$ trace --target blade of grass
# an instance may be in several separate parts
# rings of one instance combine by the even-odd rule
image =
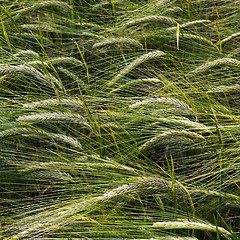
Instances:
[[[6,40],[8,46],[10,50],[11,53],[12,51],[12,49],[8,36],[4,23],[4,22],[1,16],[0,15],[0,20],[2,25],[3,33]]]

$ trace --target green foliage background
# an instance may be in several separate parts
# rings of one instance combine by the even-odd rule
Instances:
[[[0,53],[0,136],[1,152],[0,156],[1,222],[0,234],[3,239],[206,239],[239,239],[240,227],[240,121],[239,113],[240,25],[240,2],[235,0],[163,0],[153,1],[121,0],[97,1],[71,0],[67,1],[5,0],[0,3]]]

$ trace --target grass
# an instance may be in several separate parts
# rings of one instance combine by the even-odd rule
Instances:
[[[0,93],[0,145],[1,149],[0,160],[0,200],[0,234],[2,239],[203,239],[239,239],[240,227],[240,204],[239,85],[239,1],[176,0],[140,1],[135,0],[47,1],[28,0],[24,1],[4,1],[0,8]]]

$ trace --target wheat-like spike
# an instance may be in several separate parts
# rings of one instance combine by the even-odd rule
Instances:
[[[25,169],[19,170],[22,172],[40,170],[44,170],[44,169],[48,170],[52,170],[56,169],[60,170],[62,169],[67,170],[71,170],[74,166],[74,169],[84,169],[82,168],[91,169],[112,169],[123,170],[135,173],[137,171],[136,170],[130,167],[117,163],[110,161],[108,161],[112,163],[99,162],[95,163],[85,162],[77,162],[80,160],[76,159],[77,161],[72,162],[72,164],[61,162],[52,162],[54,161],[48,162],[39,162],[36,164],[31,165],[24,168]]]
[[[134,46],[138,48],[143,49],[143,45],[138,41],[134,39],[129,38],[125,38],[122,37],[118,38],[113,38],[107,39],[103,41],[96,43],[93,45],[93,48],[98,48],[105,47],[110,45],[123,44],[128,44]]]
[[[61,32],[61,31],[57,29],[52,27],[48,24],[41,23],[41,30],[44,31],[59,33]],[[22,27],[20,28],[34,30],[39,30],[39,25],[37,24],[24,24],[20,25]]]
[[[109,1],[103,1],[99,3],[98,3],[94,5],[93,5],[92,9],[95,9],[93,10],[100,8],[104,6],[109,5]]]
[[[0,73],[7,74],[5,73],[9,74],[17,72],[24,74],[32,75],[33,76],[40,81],[51,86],[51,80],[59,87],[61,87],[61,85],[57,79],[52,76],[51,78],[47,75],[42,73],[31,66],[27,66],[23,64],[24,65],[19,65],[15,66],[11,65],[0,65]]]
[[[96,4],[92,6],[92,9],[97,9],[105,6],[110,4],[110,5],[112,4],[108,1],[103,1],[101,2]],[[120,0],[114,0],[114,5],[118,4],[124,1]]]
[[[194,194],[206,194],[208,196],[222,197],[228,199],[232,201],[236,201],[240,203],[240,196],[239,196],[232,194],[221,192],[209,190],[201,189],[193,189],[195,190],[190,190],[188,191],[192,194],[196,193]]]
[[[153,224],[153,226],[164,230],[175,229],[196,229],[206,231],[211,231],[215,232],[219,231],[220,234],[227,239],[231,240],[231,233],[221,227],[217,227],[209,223],[196,222],[188,221],[181,221],[183,222],[177,221],[172,221],[170,222],[157,222]]]
[[[159,8],[172,1],[173,0],[162,0],[158,1],[158,3],[150,10],[154,10]]]
[[[23,107],[27,108],[44,107],[49,107],[53,106],[64,105],[78,108],[83,106],[83,102],[76,98],[68,98],[66,99],[51,99],[43,100],[38,102],[34,102],[25,104],[23,104]]]
[[[201,135],[193,132],[181,130],[175,130],[177,131],[173,131],[165,132],[154,137],[146,142],[141,146],[139,147],[139,151],[141,152],[145,152],[161,143],[161,142],[170,138],[187,138],[195,140],[197,139],[202,140],[204,140],[204,137]]]
[[[226,202],[225,205],[225,206],[230,207],[228,206],[236,208],[240,208],[240,202],[238,201],[232,201],[232,199],[230,202]]]
[[[209,62],[208,62],[198,67],[194,70],[189,73],[190,74],[194,74],[203,72],[207,70],[212,67],[220,65],[231,65],[240,67],[240,61],[237,60],[233,58],[221,58],[223,59],[219,59]]]
[[[240,85],[238,84],[234,84],[236,85],[224,86],[219,86],[213,87],[207,90],[208,93],[225,92],[232,92],[239,91],[240,89]]]
[[[236,37],[240,36],[240,32],[236,32],[238,33],[235,33],[224,39],[219,42],[218,44],[221,44],[219,43],[223,44],[227,42]]]
[[[168,104],[173,105],[180,108],[190,110],[191,112],[191,107],[190,109],[189,105],[182,101],[175,98],[167,97],[162,97],[158,98],[150,98],[140,101],[137,102],[133,104],[129,105],[129,108],[135,109],[136,108],[149,106],[151,107],[155,107],[155,105],[159,103],[162,104]]]
[[[167,236],[163,236],[165,237],[161,237],[152,239],[149,240],[199,240],[197,238],[193,237],[179,237]]]
[[[90,22],[82,22],[84,21],[78,22],[72,21],[71,24],[75,26],[79,26],[78,27],[80,26],[82,30],[82,27],[87,29],[91,28],[95,30],[99,30],[106,29],[106,28],[105,26]]]
[[[166,14],[164,13],[175,12],[183,11],[181,7],[174,7],[166,9],[163,13]]]
[[[26,136],[28,135],[32,136],[37,135],[47,136],[47,137],[65,142],[73,146],[81,149],[82,147],[80,143],[75,139],[71,137],[67,136],[63,134],[59,134],[46,132],[45,131],[41,129],[31,128],[12,128],[14,129],[5,130],[1,132],[0,133],[0,137],[9,137],[18,135],[22,135]]]
[[[69,77],[78,83],[81,87],[81,89],[86,89],[88,87],[86,83],[84,83],[82,79],[80,79],[78,75],[73,73],[70,71],[62,67],[58,67],[56,68],[67,76]]]
[[[106,38],[104,36],[97,34],[92,33],[87,31],[83,31],[82,33],[81,31],[81,36],[94,38],[98,39],[102,39],[105,40]]]
[[[81,65],[82,67],[83,63],[81,61],[75,58],[71,57],[59,57],[55,58],[51,58],[50,61],[53,64],[69,64],[78,66]]]
[[[192,25],[206,23],[211,23],[211,20],[194,20],[196,21],[187,22],[183,24],[180,25],[181,28],[184,28]]]
[[[83,65],[81,61],[75,58],[71,57],[56,57],[58,58],[53,58],[49,59],[49,61],[44,61],[45,62],[39,61],[31,61],[26,63],[29,65],[35,65],[40,66],[44,64],[44,65],[49,66],[49,62],[50,61],[51,64],[57,64],[55,65],[60,64],[58,65],[65,64],[70,64],[76,66],[80,66],[78,65],[82,66]]]
[[[173,124],[182,126],[187,127],[191,129],[198,130],[207,130],[208,128],[207,126],[198,122],[194,122],[190,120],[187,118],[180,117],[174,116],[175,117],[163,118],[158,118],[158,121],[160,122],[155,122],[154,124],[164,123],[164,124],[168,123],[169,124]]]
[[[133,20],[127,23],[123,24],[123,28],[126,28],[141,24],[152,22],[164,22],[170,24],[176,24],[177,26],[177,21],[172,18],[164,16],[146,16],[148,17],[144,17],[139,19]]]
[[[180,24],[179,28],[180,27],[181,28],[185,28],[189,26],[195,25],[196,24],[209,23],[212,21],[208,20],[194,20],[196,21],[187,22],[183,24]],[[176,27],[172,27],[170,28],[166,29],[168,30],[175,30],[178,28]]]
[[[0,137],[8,137],[17,135],[28,134],[45,134],[45,131],[39,129],[33,128],[15,128],[6,130],[0,132]]]
[[[26,122],[30,121],[64,121],[84,124],[85,125],[89,127],[90,127],[86,120],[79,114],[67,113],[55,112],[51,112],[53,113],[45,113],[30,115],[24,115],[17,118],[17,121],[22,121]]]
[[[136,59],[127,66],[122,70],[121,70],[119,74],[112,79],[113,80],[109,82],[109,86],[110,85],[114,83],[121,78],[131,71],[134,68],[140,64],[146,61],[151,59],[155,59],[163,56],[167,54],[159,50],[157,50],[145,54]]]
[[[79,83],[80,79],[79,76],[66,69],[62,67],[57,67],[58,70],[62,72],[69,77],[75,81],[78,81]]]
[[[34,51],[30,50],[24,50],[20,51],[13,55],[16,57],[26,57],[38,59],[39,58],[39,54]]]
[[[155,78],[148,78],[146,79],[140,79],[134,80],[123,85],[121,85],[121,86],[117,88],[112,90],[109,94],[110,95],[115,93],[116,92],[121,91],[127,88],[137,84],[139,85],[143,83],[161,83],[161,81],[159,79]]]
[[[43,37],[45,36],[40,37],[40,35],[36,33],[32,34],[34,33],[20,32],[22,33],[18,32],[13,32],[12,34],[20,38],[27,38],[35,41],[37,39],[39,40],[41,38],[45,41],[48,42],[48,43],[53,45],[54,43],[49,39],[51,38]]]
[[[190,34],[183,34],[183,37],[189,39],[199,40],[205,42],[214,47],[217,49],[218,49],[217,45],[216,45],[211,41],[206,38],[196,35]]]
[[[89,27],[95,29],[104,29],[106,28],[102,25],[99,25],[95,23],[87,22],[82,22],[80,23],[76,23],[77,25],[85,27],[88,29]]]
[[[48,8],[55,7],[63,9],[71,9],[72,7],[68,4],[66,2],[58,1],[46,1],[42,2],[39,2],[31,6],[20,10],[17,15],[13,16],[14,19],[17,19],[22,16],[32,11],[36,11],[43,8]]]
[[[8,79],[8,75],[6,74],[0,77],[0,84]]]
[[[198,240],[197,238],[193,237],[177,237],[171,236],[165,235],[167,236],[154,238],[146,239],[140,239],[143,240]]]
[[[38,180],[42,180],[51,181],[58,180],[70,182],[74,182],[73,177],[68,173],[61,171],[52,170],[40,169],[30,169],[32,170],[28,170],[24,171],[25,174],[32,179]]]
[[[82,147],[81,143],[77,140],[71,137],[67,136],[63,134],[49,133],[45,133],[45,135],[51,138],[62,141],[71,145],[77,148],[82,149]]]
[[[132,168],[119,164],[115,164],[103,163],[77,163],[77,165],[80,165],[82,167],[100,168],[118,169],[127,170],[127,171],[136,172],[136,170]]]

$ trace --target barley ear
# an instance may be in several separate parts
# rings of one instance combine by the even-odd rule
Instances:
[[[226,238],[226,239],[231,240],[231,233],[224,229],[225,228],[217,227],[209,223],[195,222],[188,221],[178,222],[173,221],[171,222],[157,222],[153,224],[154,227],[159,228],[163,230],[176,229],[194,229],[206,231],[211,231],[215,232],[219,231],[220,235],[221,235]]]
[[[198,67],[194,70],[189,73],[190,74],[195,74],[203,72],[211,68],[212,67],[218,66],[219,65],[223,65],[236,66],[240,67],[240,61],[237,60],[233,58],[225,58],[221,59],[218,59],[211,62],[208,62]]]
[[[68,106],[76,108],[82,108],[83,104],[78,98],[68,98],[64,99],[49,99],[36,102],[29,103],[23,104],[23,107],[28,108],[44,107],[61,106]]]
[[[159,50],[156,50],[143,55],[136,59],[123,69],[120,72],[120,73],[113,78],[112,81],[109,82],[108,85],[112,85],[113,84],[124,76],[140,64],[148,60],[156,59],[165,55],[167,54]]]
[[[93,48],[100,48],[112,45],[116,46],[114,45],[118,44],[127,44],[138,48],[143,49],[143,45],[139,42],[134,39],[129,38],[125,38],[119,37],[121,38],[113,38],[107,39],[103,41],[96,43],[93,45]]]
[[[123,27],[124,28],[126,28],[141,24],[144,24],[152,22],[162,22],[170,24],[174,24],[177,25],[177,21],[172,18],[164,16],[146,16],[148,17],[144,17],[139,19],[133,20],[129,22],[124,24]]]
[[[144,143],[143,145],[139,147],[139,151],[142,152],[146,152],[151,149],[159,145],[161,142],[166,140],[170,138],[186,138],[196,140],[204,140],[204,137],[201,135],[193,132],[187,131],[181,130],[183,131],[177,130],[175,131],[171,131],[160,134]]]

